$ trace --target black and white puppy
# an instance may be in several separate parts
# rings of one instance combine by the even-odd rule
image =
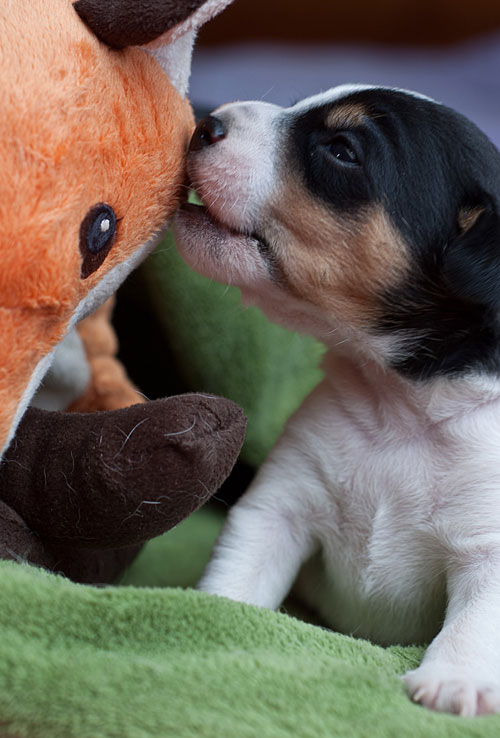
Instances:
[[[331,627],[385,644],[431,642],[421,666],[403,677],[413,700],[435,709],[470,715],[500,711],[500,155],[491,143],[467,118],[417,93],[377,87],[342,86],[286,109],[256,101],[225,105],[197,126],[188,157],[189,176],[206,207],[184,206],[177,217],[177,240],[187,263],[208,277],[239,286],[245,303],[259,305],[272,320],[315,336],[326,344],[325,378],[290,421],[250,489],[232,511],[199,587],[205,590],[256,605],[277,608],[293,584]]]

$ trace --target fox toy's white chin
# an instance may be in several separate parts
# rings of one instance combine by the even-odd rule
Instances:
[[[174,222],[174,229],[177,247],[182,257],[193,269],[201,274],[217,281],[243,287],[257,284],[269,280],[268,266],[260,251],[258,239],[246,234],[233,231],[215,220],[204,206],[186,203],[178,210]]]

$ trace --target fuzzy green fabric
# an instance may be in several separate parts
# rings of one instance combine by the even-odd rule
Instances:
[[[76,585],[61,577],[17,563],[0,561],[0,738],[496,738],[500,733],[500,716],[465,719],[433,713],[409,702],[399,676],[419,663],[423,649],[394,647],[385,649],[308,624],[288,614],[261,610],[184,588],[197,582],[221,525],[221,518],[208,506],[165,535],[149,543],[117,586],[101,588]],[[188,387],[228,396],[243,406],[250,419],[242,459],[255,466],[261,463],[282,429],[283,423],[322,376],[317,367],[323,350],[319,344],[270,324],[257,309],[242,310],[238,291],[208,281],[186,268],[168,239],[142,269],[141,280],[151,295],[156,315]]]
[[[324,348],[312,338],[297,335],[269,322],[257,308],[242,309],[239,290],[210,281],[191,270],[179,257],[170,233],[141,268],[141,277],[152,302],[154,314],[161,325],[182,377],[189,388],[212,393],[232,399],[243,408],[248,417],[247,433],[241,457],[247,463],[257,466],[262,462],[279,435],[286,420],[323,376],[318,368]]]
[[[420,648],[382,648],[310,625],[284,614],[266,611],[189,590],[151,586],[189,584],[197,578],[219,527],[219,521],[208,508],[193,515],[176,529],[149,544],[126,576],[127,586],[98,588],[76,585],[60,577],[10,561],[0,564],[1,607],[0,686],[0,735],[4,738],[466,738],[496,738],[500,733],[500,716],[465,719],[430,712],[409,702],[398,676],[416,665],[421,656]]]

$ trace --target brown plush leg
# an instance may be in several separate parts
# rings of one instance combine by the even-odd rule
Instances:
[[[183,395],[155,401],[116,411],[86,414],[50,412],[29,408],[18,428],[15,439],[0,466],[0,499],[13,506],[28,526],[50,545],[90,549],[124,547],[143,542],[173,527],[205,502],[219,487],[231,470],[243,442],[245,423],[241,410],[228,400],[200,395]]]
[[[0,501],[0,559],[13,560],[20,562],[35,563],[40,566],[47,568],[53,568],[54,558],[51,552],[47,550],[41,540],[26,524],[19,514],[4,502]]]
[[[119,575],[133,560],[141,548],[141,545],[119,549],[94,550],[59,547],[45,543],[29,528],[18,514],[7,505],[0,501],[0,559],[30,564],[63,574],[77,582],[91,584],[113,582]]]
[[[142,544],[126,548],[98,550],[80,549],[48,546],[54,561],[49,568],[54,571],[61,573],[74,581],[85,584],[101,584],[114,582],[118,577],[133,560],[142,548]]]

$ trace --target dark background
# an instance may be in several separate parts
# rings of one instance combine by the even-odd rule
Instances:
[[[373,42],[387,44],[401,43],[427,45],[448,44],[466,39],[500,27],[500,3],[495,0],[362,0],[351,1],[338,0],[237,0],[234,4],[202,29],[198,39],[199,45],[212,45],[246,41],[265,40],[328,42]]]

